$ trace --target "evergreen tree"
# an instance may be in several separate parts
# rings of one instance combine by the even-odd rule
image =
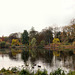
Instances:
[[[22,35],[22,44],[29,44],[29,39],[27,30],[24,30],[23,34]]]

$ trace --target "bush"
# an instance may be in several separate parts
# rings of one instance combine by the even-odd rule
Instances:
[[[15,45],[12,45],[12,48],[16,48]]]
[[[40,43],[39,48],[43,48],[45,44],[45,41],[43,39]]]
[[[23,70],[25,69],[21,70],[22,71],[18,74],[21,75],[30,75],[29,71],[27,70]]]
[[[50,73],[50,75],[66,75],[63,70],[62,71],[59,67],[56,71]]]
[[[31,41],[31,45],[32,47],[36,47],[36,40],[37,42],[36,38],[33,38]]]
[[[56,43],[60,43],[60,42],[59,38],[54,38],[53,41],[53,43],[58,44]]]
[[[12,45],[20,46],[19,45],[19,40],[17,39],[12,39]]]
[[[7,69],[3,68],[2,67],[1,72],[5,72],[6,70]]]
[[[70,43],[66,42],[64,42],[63,45],[72,45]]]
[[[35,75],[48,75],[46,70],[43,71],[43,72],[39,70],[38,70]]]
[[[1,43],[0,41],[0,48],[5,48],[6,43],[4,42],[6,41],[2,41]]]
[[[67,75],[75,75],[75,71],[72,72],[71,70]]]
[[[45,69],[42,73],[42,75],[48,75],[46,70]]]
[[[18,71],[16,67],[14,67],[10,70],[14,73]]]
[[[10,47],[10,43],[6,43],[5,47],[8,48]]]

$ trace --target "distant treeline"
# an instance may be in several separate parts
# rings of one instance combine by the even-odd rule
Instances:
[[[45,45],[48,45],[49,43],[55,43],[59,42],[63,44],[67,44],[65,45],[70,44],[75,44],[75,20],[73,20],[70,25],[65,26],[61,28],[61,29],[60,31],[60,27],[54,27],[56,28],[50,27],[44,29],[40,32],[36,31],[33,26],[29,32],[26,30],[25,29],[23,33],[13,33],[6,37],[4,36],[0,37],[0,47],[2,45],[2,48],[4,44],[6,48],[6,45],[3,43],[6,43],[8,48],[9,45],[13,46],[16,45],[17,46],[26,44],[25,45],[33,46],[31,47],[41,46],[41,47]],[[54,42],[53,41],[54,38]],[[2,44],[1,43],[2,41]]]

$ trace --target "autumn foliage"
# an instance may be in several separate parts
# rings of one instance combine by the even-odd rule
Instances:
[[[16,46],[20,45],[20,44],[18,40],[19,39],[12,39],[12,45],[16,45]]]

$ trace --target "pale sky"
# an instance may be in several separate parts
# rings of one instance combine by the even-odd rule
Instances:
[[[46,27],[53,26],[53,25],[57,26],[61,27],[59,26],[64,26],[69,24],[72,19],[75,18],[75,0],[0,0],[0,36],[4,35],[5,36],[6,36],[12,33],[19,32],[23,32],[23,30],[27,30],[29,31],[33,25],[34,29],[35,27],[35,30],[40,31]]]

